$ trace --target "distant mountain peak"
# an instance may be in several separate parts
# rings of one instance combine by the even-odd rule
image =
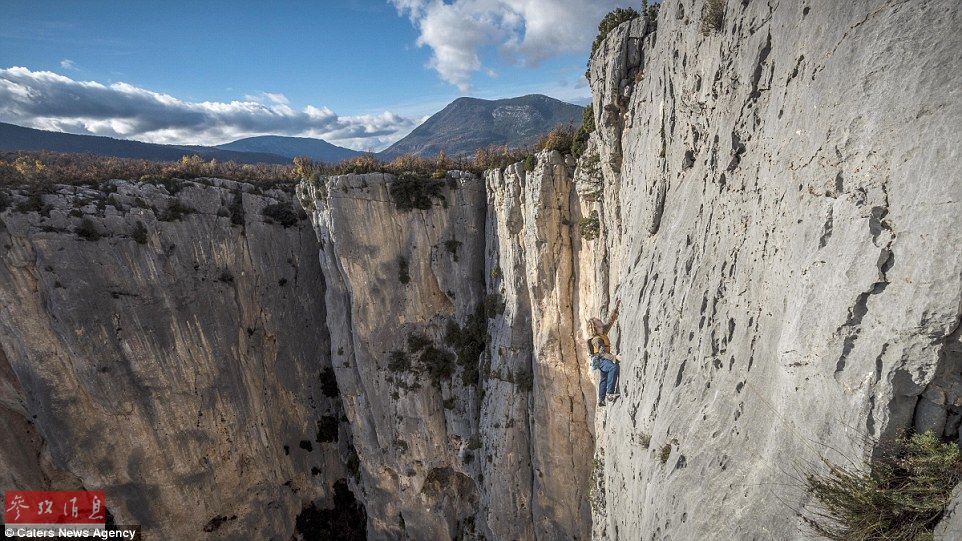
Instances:
[[[459,97],[428,119],[405,137],[380,153],[381,158],[388,159],[405,154],[432,156],[442,151],[451,156],[473,154],[477,149],[497,145],[506,145],[513,148],[528,146],[534,144],[538,138],[560,124],[580,125],[583,107],[538,94],[530,94],[511,98],[489,100],[473,97]]]
[[[319,138],[270,135],[264,135],[245,138],[217,146],[218,149],[248,152],[255,152],[275,154],[289,158],[300,156],[308,157],[314,160],[328,162],[337,162],[359,156],[361,152],[338,146]]]

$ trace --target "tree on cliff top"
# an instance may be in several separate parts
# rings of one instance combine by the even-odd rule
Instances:
[[[599,24],[599,33],[592,44],[591,55],[592,57],[600,45],[612,30],[623,23],[635,19],[641,15],[632,8],[617,8],[606,15]]]

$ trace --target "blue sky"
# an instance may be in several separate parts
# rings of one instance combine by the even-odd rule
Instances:
[[[308,2],[249,2],[29,1],[7,0],[0,16],[0,120],[40,128],[171,143],[218,143],[261,132],[322,137],[353,148],[379,149],[407,133],[421,120],[462,94],[491,99],[538,92],[582,104],[589,94],[583,76],[590,42],[601,16],[615,6],[630,3],[613,0],[371,0]]]

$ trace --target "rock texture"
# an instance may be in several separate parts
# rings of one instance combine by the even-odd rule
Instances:
[[[590,513],[585,492],[590,479],[594,401],[587,367],[579,361],[578,328],[575,315],[575,268],[573,256],[571,209],[573,172],[557,152],[541,152],[535,170],[528,172],[519,164],[487,174],[488,201],[487,270],[490,295],[505,302],[503,311],[491,320],[490,374],[485,395],[484,433],[494,459],[484,473],[493,508],[489,512],[493,532],[498,539],[521,538],[554,539],[587,537]],[[510,511],[521,502],[521,509],[531,508],[530,525]],[[532,475],[530,485],[515,482],[518,472],[526,472],[530,464]],[[504,379],[531,391],[528,401],[518,394]],[[520,429],[512,420],[522,420]]]
[[[324,284],[317,258],[318,245],[310,225],[296,217],[290,194],[227,181],[202,180],[160,185],[114,181],[95,187],[57,186],[42,194],[5,193],[12,206],[0,215],[0,425],[6,435],[0,443],[0,485],[8,489],[105,489],[110,510],[118,524],[140,524],[154,535],[194,539],[209,536],[290,539],[303,506],[332,507],[332,484],[351,475],[342,463],[350,455],[350,429],[340,421],[340,403],[330,366],[323,299]],[[284,226],[261,214],[269,204],[288,211],[294,223]]]
[[[426,201],[430,210],[398,211],[388,189],[393,176],[378,174],[333,177],[300,185],[306,208],[317,208],[312,214],[322,248],[321,263],[326,283],[327,327],[330,331],[333,364],[348,419],[353,427],[369,518],[368,531],[373,538],[449,538],[473,533],[479,501],[478,474],[483,455],[479,454],[478,407],[476,376],[480,356],[459,359],[449,327],[464,327],[482,306],[484,296],[483,255],[485,201],[483,186],[476,177],[451,173],[446,180],[433,180],[444,195]]]
[[[334,367],[359,454],[371,537],[417,539],[483,536],[489,538],[587,538],[591,516],[582,494],[589,478],[592,448],[591,420],[572,333],[572,258],[567,216],[572,173],[558,154],[543,155],[543,164],[529,175],[518,165],[504,172],[491,172],[485,182],[470,174],[450,172],[445,180],[418,180],[439,190],[418,209],[401,210],[394,191],[403,183],[389,174],[336,176],[300,186],[306,208],[317,207],[313,215],[322,247],[321,261],[328,289],[326,299]]]
[[[450,156],[466,155],[473,156],[478,149],[494,146],[508,146],[512,148],[521,148],[533,145],[546,133],[558,125],[580,126],[583,111],[583,107],[542,95],[528,95],[506,99],[492,100],[464,97],[457,99],[419,125],[409,134],[377,155],[386,161],[407,153],[434,158],[440,151]]]
[[[811,536],[801,517],[813,510],[800,477],[831,462],[863,464],[905,429],[928,430],[958,440],[962,421],[962,144],[958,73],[962,72],[962,16],[954,1],[727,2],[721,20],[706,22],[704,0],[664,0],[657,23],[639,17],[611,31],[590,62],[596,128],[578,161],[550,150],[481,178],[454,170],[441,179],[375,174],[338,176],[300,183],[296,195],[220,181],[187,182],[182,189],[116,181],[96,189],[64,187],[35,199],[20,191],[0,217],[0,427],[18,437],[0,442],[0,480],[13,487],[106,487],[119,522],[133,521],[191,538],[208,534],[288,539],[298,525],[348,517],[374,539],[793,539]],[[604,314],[615,298],[624,301],[612,344],[623,356],[620,400],[597,409],[585,345],[587,317]],[[959,528],[958,497],[937,534],[951,540]],[[296,214],[308,210],[314,231]]]
[[[609,36],[592,61],[591,77],[604,182],[598,209],[610,273],[607,294],[625,299],[616,345],[624,353],[622,399],[599,418],[597,504],[593,527],[596,538],[737,538],[790,538],[806,535],[795,511],[808,505],[797,474],[824,459],[843,463],[871,458],[874,439],[888,440],[908,427],[959,436],[959,325],[962,307],[962,170],[958,156],[962,110],[957,94],[962,22],[957,4],[946,1],[813,3],[728,2],[720,28],[702,27],[703,2],[665,0],[655,33],[644,36],[644,22],[627,23]]]

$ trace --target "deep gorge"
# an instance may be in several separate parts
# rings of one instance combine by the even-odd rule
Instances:
[[[10,206],[0,215],[0,421],[8,436],[0,445],[0,479],[5,487],[104,488],[116,520],[187,538],[205,537],[288,539],[312,525],[323,539],[340,515],[366,519],[366,536],[376,539],[572,539],[799,538],[807,531],[802,518],[813,503],[793,471],[805,465],[870,459],[907,428],[957,442],[962,421],[962,145],[957,75],[962,67],[962,22],[951,1],[811,3],[729,2],[723,29],[706,32],[700,21],[705,2],[665,0],[656,25],[643,16],[617,27],[603,40],[588,66],[596,128],[579,158],[546,149],[533,160],[477,175],[452,170],[399,207],[396,176],[380,173],[343,175],[271,188],[210,178],[168,185],[118,180],[95,186],[53,186],[31,206],[27,189],[9,192]],[[585,347],[587,317],[603,313],[618,298],[624,303],[613,341],[623,355],[621,400],[599,411]],[[953,513],[937,533],[949,540],[962,526]]]

